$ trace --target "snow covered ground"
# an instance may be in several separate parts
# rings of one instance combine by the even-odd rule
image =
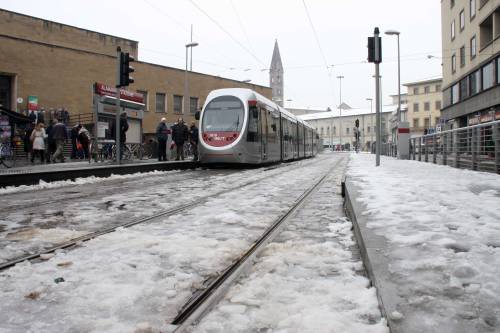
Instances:
[[[309,165],[312,161],[302,161],[288,165],[282,165],[274,169],[240,170],[210,170],[154,172],[122,176],[118,175],[105,178],[92,177],[53,183],[12,188],[2,196],[0,223],[0,262],[37,252],[76,237],[143,217],[184,204],[219,191],[233,189],[239,185],[264,177],[271,177],[292,168]]]
[[[247,275],[231,288],[225,298],[192,330],[196,333],[225,332],[249,332],[326,333],[335,332],[350,333],[354,332],[365,333],[389,332],[384,319],[381,318],[375,291],[366,277],[362,275],[363,265],[359,257],[353,254],[352,249],[355,245],[351,229],[352,225],[343,215],[340,187],[341,173],[335,172],[321,187],[298,213],[275,241],[267,246]]]
[[[78,248],[68,252],[60,251],[48,261],[37,264],[23,263],[0,273],[0,332],[134,332],[137,328],[167,331],[171,328],[168,324],[180,308],[202,284],[228,265],[259,236],[272,221],[281,214],[338,159],[346,155],[325,154],[315,159],[286,165],[282,167],[266,171],[261,169],[244,171],[244,180],[259,179],[264,175],[269,176],[254,184],[212,199],[189,212],[168,217],[103,236],[83,244]],[[193,183],[193,190],[176,190],[169,187],[169,191],[162,191],[156,186],[151,192],[164,194],[165,198],[155,203],[163,208],[170,202],[180,200],[191,200],[223,187],[232,188],[241,184],[241,173],[239,179],[236,175],[232,178],[214,178],[202,192]],[[141,199],[137,205],[129,208],[129,214],[136,216],[151,212],[147,205],[153,200],[146,190],[112,194],[113,202],[119,203],[125,200]],[[99,222],[103,214],[101,210],[78,211],[88,219]],[[366,287],[366,279],[360,277],[357,286]],[[351,272],[359,264],[353,263],[349,266]],[[329,233],[336,233],[335,227]]]
[[[375,168],[374,155],[352,155],[348,170],[348,176],[360,190],[357,200],[365,206],[364,215],[368,217],[368,226],[374,233],[387,239],[388,245],[383,254],[390,263],[389,269],[392,282],[398,286],[397,293],[404,301],[400,306],[405,332],[500,332],[500,175],[458,169],[414,161],[402,161],[390,158],[382,158],[380,167]]]

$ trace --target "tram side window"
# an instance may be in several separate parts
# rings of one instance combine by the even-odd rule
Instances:
[[[258,124],[259,124],[258,110],[256,107],[253,107],[249,108],[249,119],[248,124],[247,141],[250,142],[258,142],[259,140],[258,130],[259,128]]]

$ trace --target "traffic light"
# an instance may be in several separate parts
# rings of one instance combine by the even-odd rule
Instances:
[[[359,128],[359,119],[356,119],[355,122],[355,127],[358,128]]]
[[[120,74],[119,87],[122,87],[127,86],[132,83],[134,83],[134,79],[130,76],[130,73],[134,72],[135,70],[131,65],[130,67],[130,62],[134,62],[136,60],[128,53],[121,52],[120,55]]]
[[[382,42],[381,37],[368,37],[368,46],[367,44],[368,50],[368,62],[373,63],[378,63],[382,62]]]

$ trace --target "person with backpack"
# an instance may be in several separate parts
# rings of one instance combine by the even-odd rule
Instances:
[[[89,159],[89,153],[90,135],[89,131],[83,126],[79,124],[79,129],[77,138],[82,147],[83,153],[83,158],[85,159]]]
[[[68,136],[65,125],[58,119],[57,118],[55,125],[53,126],[52,133],[53,138],[56,144],[56,150],[52,158],[53,162],[57,162],[56,161],[58,158],[62,164],[65,160],[64,155],[64,144]]]

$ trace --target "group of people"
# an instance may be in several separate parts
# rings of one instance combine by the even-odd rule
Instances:
[[[31,122],[36,124],[39,123],[49,123],[47,122],[58,120],[64,124],[68,126],[70,119],[70,114],[68,110],[64,108],[50,108],[47,112],[43,106],[38,110],[24,110],[24,114],[29,118]]]
[[[187,125],[184,122],[183,118],[179,118],[177,122],[169,130],[169,128],[166,122],[166,118],[162,118],[156,130],[156,135],[158,142],[158,161],[167,161],[167,146],[168,136],[171,135],[172,143],[170,150],[176,149],[176,160],[185,160],[184,151],[184,144],[188,141],[191,145],[195,162],[198,158],[198,129],[193,121],[188,129]]]
[[[31,155],[30,159],[33,164],[37,155],[40,159],[41,163],[45,162],[50,163],[52,159],[53,163],[58,160],[64,163],[64,144],[67,138],[67,133],[65,125],[58,119],[54,122],[49,120],[49,125],[45,130],[45,124],[42,122],[32,123],[26,128],[24,142],[25,152]]]

